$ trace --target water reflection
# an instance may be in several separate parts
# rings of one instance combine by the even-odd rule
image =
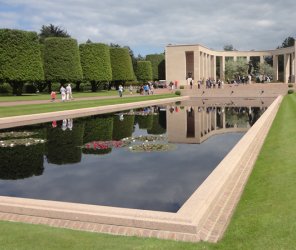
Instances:
[[[55,121],[40,124],[7,129],[0,132],[13,131],[21,131],[36,132],[36,138],[48,139],[48,143],[29,146],[21,146],[10,148],[0,148],[0,195],[101,205],[164,211],[176,212],[234,146],[249,127],[253,125],[266,108],[262,107],[232,107],[204,105],[189,103],[175,104],[147,107],[107,114]],[[140,134],[145,135],[168,135],[169,142],[179,145],[176,150],[170,151],[130,153],[122,148],[94,149],[80,148],[86,143],[97,141],[105,141],[118,140]]]

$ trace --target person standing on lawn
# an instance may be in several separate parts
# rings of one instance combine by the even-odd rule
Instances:
[[[66,96],[67,101],[69,101],[70,96],[73,101],[74,98],[72,96],[72,89],[70,84],[68,84],[68,86],[66,88],[67,93]]]
[[[133,88],[131,84],[129,88],[130,94],[134,93],[133,92]]]
[[[122,85],[119,85],[119,94],[121,98],[122,96],[123,89]]]
[[[66,92],[65,94],[66,90],[63,86],[61,86],[60,91],[60,92],[62,96],[62,100],[64,103],[66,96]]]
[[[57,94],[53,91],[51,91],[52,100],[51,101],[52,103],[55,99],[55,94]]]

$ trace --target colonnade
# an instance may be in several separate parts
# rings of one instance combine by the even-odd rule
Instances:
[[[216,61],[218,57],[220,61],[220,78],[225,81],[225,62],[227,57],[231,57],[235,60],[240,57],[245,57],[249,63],[251,57],[260,57],[260,63],[264,63],[264,56],[273,56],[273,66],[274,70],[273,79],[278,80],[278,59],[279,55],[284,55],[284,82],[288,83],[290,77],[290,82],[295,82],[296,65],[295,60],[296,46],[274,50],[256,51],[216,51],[197,44],[198,45],[170,45],[166,46],[166,81],[178,80],[179,84],[188,84],[188,79],[193,79],[193,84],[197,84],[198,79],[206,79],[212,76],[216,81],[216,74],[217,76],[216,67]]]

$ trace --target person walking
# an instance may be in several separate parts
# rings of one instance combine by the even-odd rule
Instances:
[[[190,80],[190,89],[192,89],[192,84],[193,86],[192,80]]]
[[[154,88],[152,84],[150,90],[151,95],[155,94],[154,93]]]
[[[198,82],[198,89],[200,89],[200,84],[201,86],[202,79],[200,77],[200,80]]]
[[[178,82],[179,81],[175,80],[175,89],[177,89],[177,86]]]
[[[62,96],[62,100],[64,103],[66,96],[66,89],[62,86],[61,85],[60,92]]]
[[[171,81],[169,85],[171,88],[172,91],[173,89],[173,81]]]
[[[248,80],[248,84],[251,84],[251,75],[249,73]]]
[[[144,89],[145,91],[145,95],[148,95],[148,85],[149,84],[145,85]]]
[[[134,93],[133,92],[133,88],[131,84],[129,88],[130,94]]]
[[[66,93],[67,91],[66,96],[67,101],[69,101],[70,96],[73,101],[74,98],[72,96],[72,89],[70,84],[69,83],[67,87],[66,88]]]
[[[121,98],[122,96],[123,89],[122,85],[119,85],[119,94]]]
[[[242,79],[242,83],[244,86],[245,82],[245,77],[243,75]]]
[[[219,78],[217,82],[218,83],[218,87],[220,90],[221,86],[221,82]]]
[[[51,91],[52,100],[51,101],[52,103],[55,99],[55,94],[57,94],[53,91]]]
[[[140,90],[140,95],[143,95],[143,91],[144,91],[143,85],[141,85]]]

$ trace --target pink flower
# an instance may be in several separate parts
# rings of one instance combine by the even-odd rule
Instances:
[[[142,147],[139,147],[139,149],[142,149]]]
[[[168,148],[167,148],[168,150],[170,149]]]

